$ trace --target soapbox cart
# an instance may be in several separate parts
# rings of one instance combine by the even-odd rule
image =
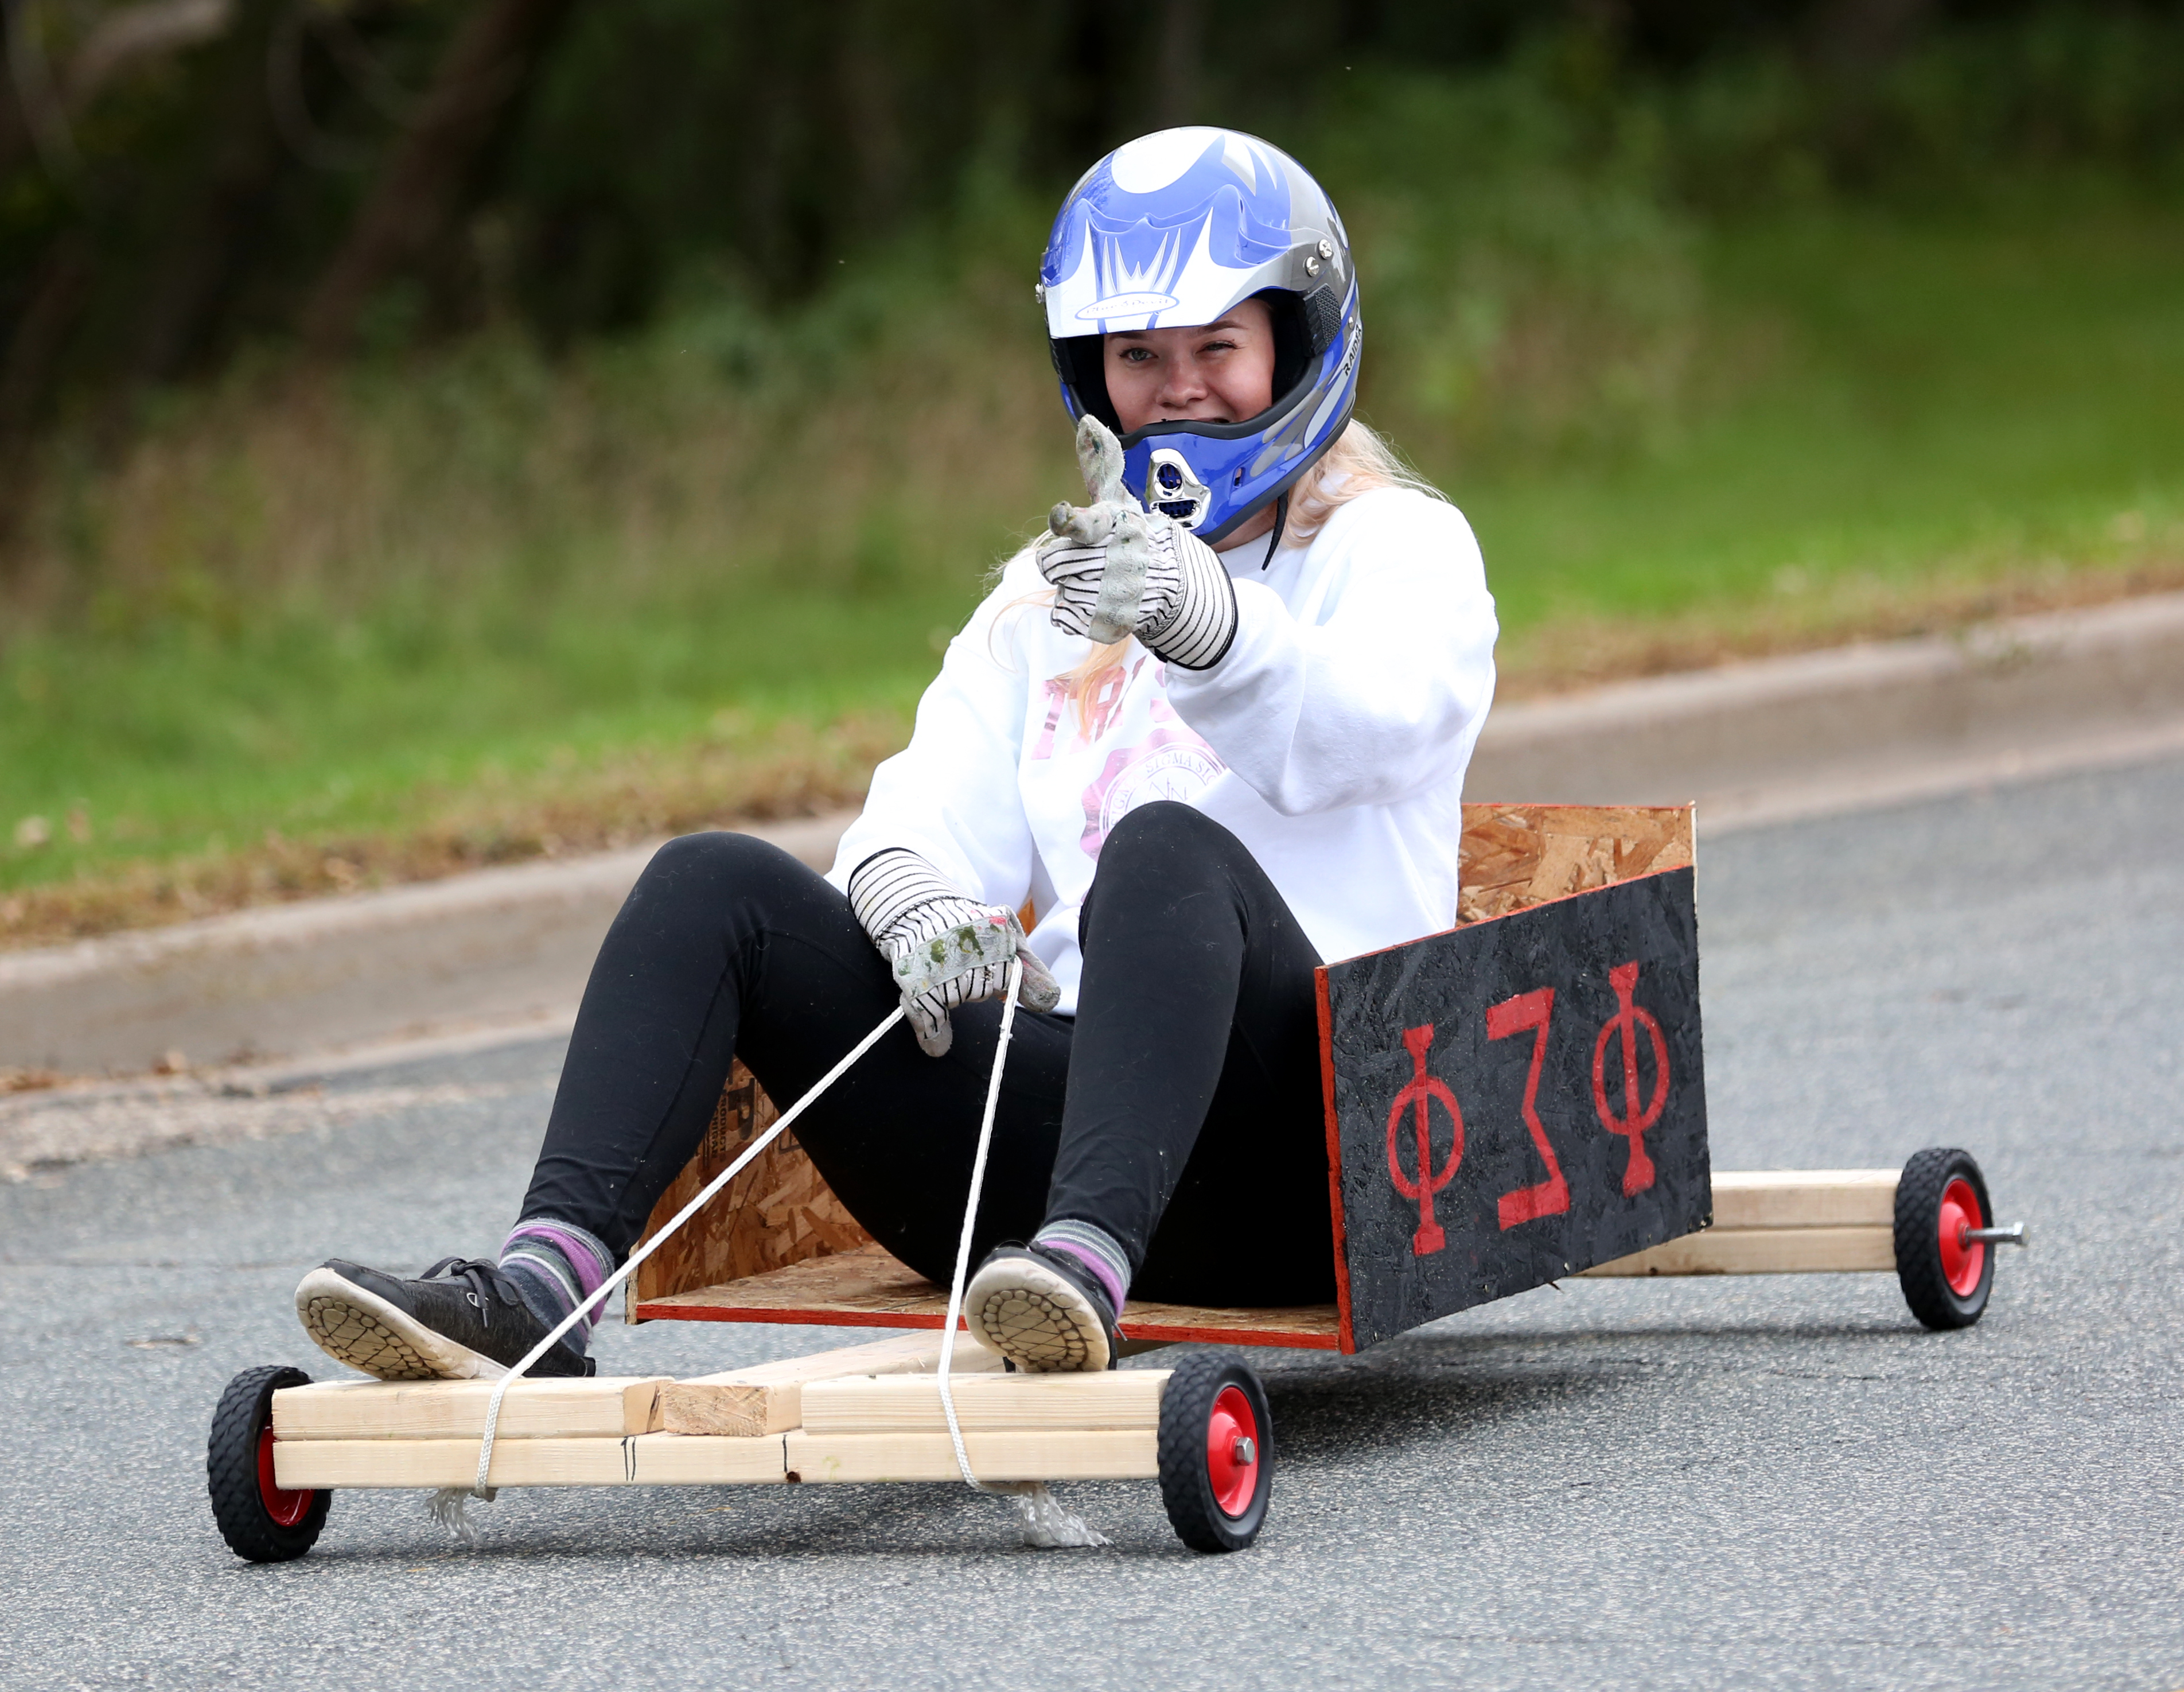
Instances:
[[[1324,1307],[1218,1309],[1132,1301],[1119,1322],[1128,1350],[1197,1343],[1173,1365],[1067,1375],[1018,1375],[966,1337],[950,1372],[964,1458],[981,1483],[1156,1478],[1177,1534],[1201,1551],[1239,1550],[1256,1538],[1267,1512],[1276,1447],[1264,1389],[1237,1352],[1262,1346],[1355,1352],[1445,1315],[1566,1277],[1893,1271],[1917,1321],[1938,1330],[1976,1323],[1987,1304],[1997,1245],[2023,1230],[1997,1227],[1981,1170],[1963,1150],[1920,1150],[1899,1170],[1713,1171],[1707,1142],[1690,807],[1465,807],[1463,892],[1456,929],[1320,971],[1318,1009],[1338,1296]],[[518,1380],[506,1390],[489,1459],[492,1487],[961,1482],[964,1474],[935,1379],[948,1295],[887,1256],[841,1207],[789,1131],[771,1143],[638,1269],[627,1287],[628,1320],[796,1324],[902,1332],[833,1351],[700,1376]],[[310,1550],[341,1488],[460,1488],[476,1479],[493,1382],[312,1382],[298,1369],[266,1365],[238,1375],[217,1407],[208,1450],[213,1511],[229,1546],[247,1560],[282,1561]],[[738,1064],[702,1148],[653,1215],[654,1234],[773,1124],[775,1108]]]

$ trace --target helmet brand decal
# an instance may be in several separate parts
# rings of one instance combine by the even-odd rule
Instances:
[[[1151,315],[1174,309],[1178,303],[1173,296],[1163,293],[1142,292],[1118,293],[1097,300],[1078,310],[1075,315],[1082,321]]]

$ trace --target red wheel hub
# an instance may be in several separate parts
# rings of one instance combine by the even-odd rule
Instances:
[[[270,1425],[261,1431],[258,1450],[258,1473],[261,1498],[269,1516],[277,1525],[292,1527],[302,1521],[310,1506],[314,1494],[311,1490],[291,1490],[280,1488],[276,1483],[274,1460],[275,1437]]]
[[[1976,1291],[1982,1275],[1987,1248],[1985,1242],[1965,1240],[1966,1231],[1987,1226],[1975,1192],[1969,1181],[1960,1176],[1952,1181],[1943,1192],[1940,1208],[1939,1246],[1944,1276],[1953,1291],[1960,1297],[1969,1297]]]
[[[1238,1386],[1225,1386],[1216,1398],[1208,1421],[1207,1471],[1214,1496],[1221,1510],[1230,1517],[1240,1517],[1247,1509],[1256,1488],[1261,1460],[1259,1429],[1248,1397]]]

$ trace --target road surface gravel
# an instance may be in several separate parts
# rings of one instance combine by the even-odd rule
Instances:
[[[0,1684],[12,1686],[791,1687],[2172,1688],[2184,1685],[2184,762],[2171,762],[1734,836],[1701,848],[1700,889],[1714,1157],[1718,1168],[1894,1166],[1922,1145],[1963,1145],[1982,1159],[2003,1218],[2031,1223],[2034,1248],[2005,1256],[1986,1322],[1948,1336],[1918,1329],[1888,1276],[1568,1283],[1446,1321],[1355,1359],[1264,1354],[1280,1460],[1271,1523],[1253,1551],[1209,1560],[1173,1539],[1150,1483],[1063,1489],[1114,1544],[1091,1552],[1018,1550],[1005,1506],[952,1487],[510,1492],[481,1511],[482,1548],[454,1547],[410,1494],[340,1494],[319,1549],[295,1565],[244,1566],[217,1538],[203,1499],[203,1434],[221,1383],[246,1365],[288,1360],[326,1373],[288,1308],[300,1271],[333,1253],[402,1267],[490,1248],[510,1219],[543,1121],[560,1053],[551,1041],[329,1079],[313,1108],[259,1114],[206,1143],[46,1173],[0,1187],[0,1398],[14,1458],[0,1468]],[[690,1372],[840,1343],[842,1333],[662,1324],[602,1331],[605,1369]]]

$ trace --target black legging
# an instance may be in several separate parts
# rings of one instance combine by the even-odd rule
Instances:
[[[1332,1246],[1312,971],[1319,958],[1278,891],[1234,835],[1186,806],[1159,801],[1133,811],[1106,840],[1079,927],[1085,961],[1077,1018],[1019,1011],[1008,1056],[972,1260],[1003,1238],[1028,1238],[1046,1219],[1094,1222],[1124,1244],[1143,1297],[1214,1304],[1307,1304],[1333,1298]],[[660,1194],[699,1146],[735,1054],[781,1104],[800,1096],[898,1001],[889,972],[838,891],[781,850],[746,836],[714,832],[674,840],[655,854],[613,924],[588,983],[524,1215],[566,1219],[627,1254]],[[1000,1020],[997,1002],[954,1012],[954,1047],[938,1060],[920,1052],[907,1025],[895,1027],[798,1121],[798,1136],[836,1194],[880,1243],[921,1274],[944,1282],[951,1270]]]

